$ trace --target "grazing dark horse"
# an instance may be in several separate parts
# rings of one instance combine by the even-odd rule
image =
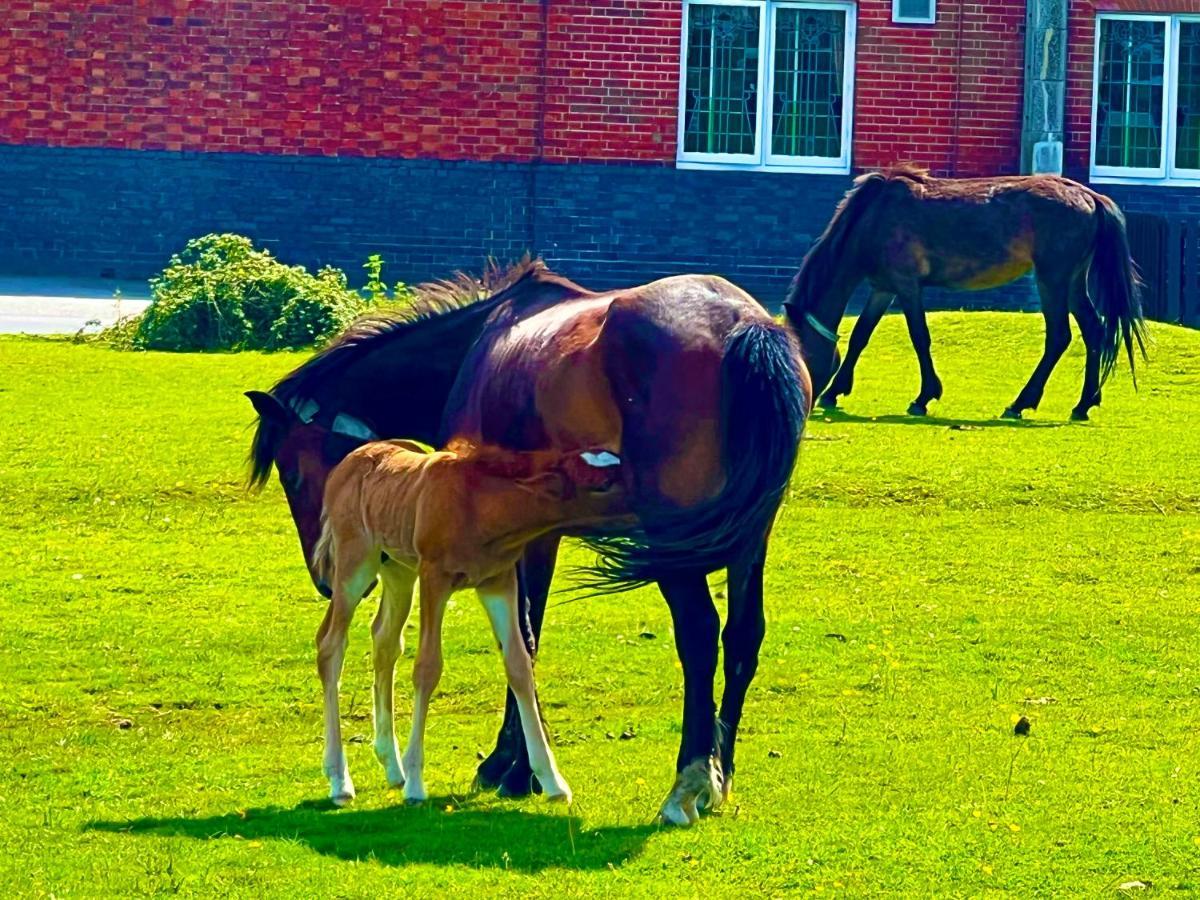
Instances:
[[[260,419],[252,450],[252,480],[260,484],[277,468],[315,585],[327,594],[314,563],[324,483],[332,467],[354,447],[376,437],[406,436],[440,446],[455,438],[517,450],[610,448],[618,454],[635,527],[586,535],[601,554],[592,581],[619,589],[655,580],[669,605],[685,681],[683,725],[675,784],[662,809],[664,819],[684,825],[696,820],[698,805],[717,805],[729,793],[734,766],[734,740],[764,634],[762,580],[768,533],[789,478],[813,393],[794,341],[749,295],[717,276],[682,276],[608,293],[592,293],[529,262],[482,300],[475,287],[436,289],[410,313],[361,321],[328,348],[282,380],[270,394],[251,392]],[[516,705],[511,694],[496,750],[478,769],[479,782],[517,795],[530,792],[531,776]],[[528,547],[519,572],[529,611],[520,624],[532,651],[540,630],[560,536],[552,536]],[[728,569],[728,614],[723,634],[725,683],[719,719],[713,714],[719,620],[704,576]]]
[[[942,397],[942,384],[935,371],[930,352],[930,336],[920,293],[927,285],[959,290],[980,290],[1003,285],[1034,270],[1047,330],[1043,354],[1029,381],[1002,415],[1012,419],[1039,405],[1048,377],[1072,339],[1068,313],[1074,315],[1087,350],[1083,390],[1071,418],[1086,421],[1090,407],[1100,405],[1101,386],[1113,368],[1122,341],[1133,367],[1133,338],[1144,352],[1144,333],[1139,300],[1139,283],[1129,249],[1122,212],[1111,199],[1073,181],[1050,175],[969,179],[939,179],[916,167],[904,165],[859,176],[806,256],[785,301],[786,313],[800,340],[822,407],[833,408],[853,387],[854,368],[876,325],[893,300],[899,298],[920,366],[921,390],[909,409],[911,415],[926,415],[929,401]],[[853,291],[866,279],[872,293],[851,334],[845,359],[839,364],[837,328]]]

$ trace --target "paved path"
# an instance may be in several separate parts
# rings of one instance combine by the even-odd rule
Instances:
[[[94,279],[0,276],[0,333],[33,333],[37,334],[76,333],[90,322],[99,322],[88,330],[109,325],[118,317],[139,313],[148,305],[149,291],[147,283]],[[119,301],[114,297],[119,290]]]

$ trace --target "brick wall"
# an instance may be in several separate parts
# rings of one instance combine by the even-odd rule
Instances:
[[[553,161],[634,160],[664,163],[674,162],[679,84],[679,53],[682,11],[681,0],[591,0],[587,2],[556,2],[550,4],[547,63],[547,85],[545,157]]]
[[[102,4],[7,0],[0,40],[0,141],[9,144],[490,160],[609,161],[674,162],[682,0],[365,0],[342,4],[289,0],[115,0]],[[1015,171],[1019,149],[1024,3],[1019,0],[941,0],[934,26],[901,26],[890,22],[891,0],[861,0],[858,16],[854,164],[865,168],[903,159],[923,162],[939,173],[968,175]]]
[[[5,0],[0,40],[0,141],[5,143],[147,149],[525,160],[535,152],[541,10],[539,0],[417,0],[335,3],[282,0],[111,0],[106,4]]]
[[[1023,99],[1024,0],[942,0],[937,5],[937,22],[933,25],[903,25],[891,23],[891,2],[861,2],[859,6],[855,117],[854,164],[858,167],[873,167],[904,159],[922,163],[940,175],[977,176],[1019,172],[1021,115]]]

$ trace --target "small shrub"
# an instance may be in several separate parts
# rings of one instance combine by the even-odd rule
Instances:
[[[302,267],[284,265],[265,250],[255,248],[249,238],[232,234],[210,234],[190,241],[181,253],[172,257],[164,272],[151,279],[152,302],[138,321],[132,345],[141,349],[192,350],[281,349],[305,347],[335,336],[366,308],[367,301],[348,286],[345,274],[331,267],[312,275]]]

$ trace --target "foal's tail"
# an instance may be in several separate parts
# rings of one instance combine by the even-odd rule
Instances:
[[[1141,285],[1131,254],[1123,215],[1116,203],[1107,196],[1096,194],[1098,221],[1091,266],[1094,277],[1094,301],[1104,329],[1101,357],[1101,381],[1111,374],[1122,344],[1126,350],[1135,384],[1133,345],[1135,338],[1142,356],[1146,359],[1145,330],[1140,301]]]
[[[627,591],[673,572],[712,572],[733,564],[758,548],[771,526],[795,465],[800,437],[810,405],[798,350],[788,331],[770,320],[739,323],[727,339],[722,364],[722,437],[726,485],[716,497],[693,507],[639,510],[644,529],[631,536],[590,538],[589,545],[599,553],[599,563],[585,572],[585,583],[592,587]]]
[[[323,509],[321,515],[321,532],[313,551],[313,571],[319,581],[328,583],[332,573],[333,561],[333,531],[328,518],[327,510]]]

